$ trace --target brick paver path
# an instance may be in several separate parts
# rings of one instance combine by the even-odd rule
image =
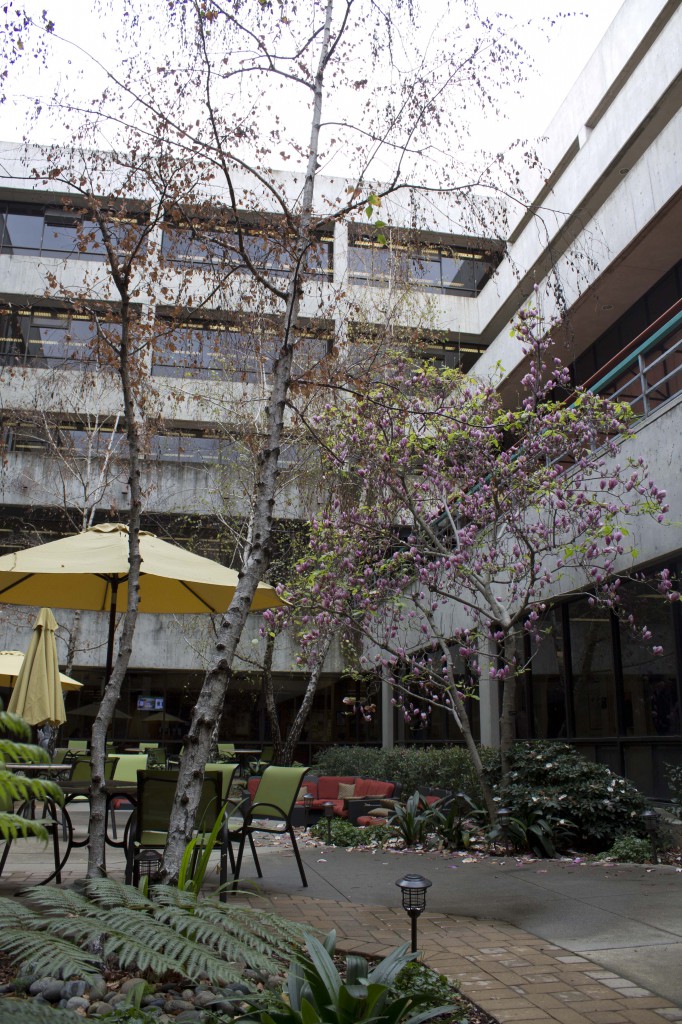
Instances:
[[[427,965],[460,983],[461,992],[501,1022],[576,1024],[661,1024],[665,1021],[682,1021],[682,1008],[671,1006],[669,1002],[581,957],[510,925],[427,912],[419,919],[419,945]],[[409,920],[402,909],[350,904],[346,901],[316,900],[302,895],[278,895],[270,897],[271,908],[291,920],[304,922],[325,932],[336,928],[338,950],[367,955],[383,955],[409,939]],[[252,905],[263,906],[262,896]]]
[[[506,923],[427,912],[419,919],[418,940],[426,963],[460,984],[462,993],[501,1022],[564,1024],[660,1024],[682,1020],[682,1008],[576,954]],[[267,905],[289,919],[309,924],[325,933],[336,928],[339,950],[374,956],[387,954],[392,948],[409,940],[409,921],[403,909],[307,897],[298,890],[293,893],[266,895],[263,891],[250,902],[259,907]],[[0,895],[6,896],[38,881],[51,870],[50,850],[28,839],[17,857],[0,878]],[[85,850],[75,849],[63,874],[67,886],[85,875]],[[109,858],[112,877],[122,878],[122,853],[115,849]]]

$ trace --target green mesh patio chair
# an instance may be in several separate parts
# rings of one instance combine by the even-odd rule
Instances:
[[[35,884],[44,885],[55,879],[58,884],[62,881],[61,870],[68,858],[71,848],[71,825],[68,814],[64,813],[52,799],[44,802],[42,815],[39,820],[51,840],[54,863],[54,869],[46,878]],[[17,814],[22,817],[35,818],[35,801],[31,800],[17,806],[9,794],[0,790],[0,814],[12,815]],[[0,839],[0,876],[2,875],[12,845],[15,841],[32,838],[32,833],[12,835],[8,831],[7,837]],[[59,836],[60,824],[64,831],[65,847],[60,851]],[[28,866],[25,858],[22,867]]]
[[[178,771],[159,771],[152,769],[138,772],[137,787],[137,805],[126,827],[125,847],[126,853],[126,866],[125,879],[127,884],[139,885],[141,856],[148,850],[161,850],[166,846],[167,833],[178,777]],[[195,834],[208,837],[224,807],[223,794],[223,772],[205,772],[196,818]],[[227,867],[228,859],[234,872],[234,861],[227,824],[225,815],[217,846],[220,856],[220,899],[226,900]]]
[[[303,886],[308,885],[297,844],[291,819],[301,782],[308,769],[304,766],[296,767],[270,766],[265,769],[255,794],[254,801],[244,814],[243,823],[237,828],[230,828],[230,837],[233,841],[240,840],[234,876],[235,882],[239,879],[245,843],[249,840],[258,876],[263,877],[253,841],[253,834],[259,832],[275,834],[289,834]]]
[[[206,772],[219,773],[222,781],[221,792],[223,804],[227,803],[234,778],[239,769],[238,763],[207,762],[205,769]]]

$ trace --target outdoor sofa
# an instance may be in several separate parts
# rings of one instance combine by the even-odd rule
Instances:
[[[334,816],[347,819],[354,823],[383,800],[397,799],[401,785],[391,782],[354,776],[317,776],[309,774],[303,778],[295,806],[292,820],[295,825],[311,824],[325,814],[325,804],[332,803]],[[253,777],[248,780],[247,787],[249,800],[253,802],[260,781],[259,777]],[[306,813],[303,797],[308,792],[313,798],[309,811]]]

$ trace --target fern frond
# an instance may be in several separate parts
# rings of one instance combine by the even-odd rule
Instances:
[[[5,897],[0,897],[0,929],[6,922],[12,927],[24,922],[27,927],[33,927],[33,922],[39,922],[40,918],[31,907],[22,901],[17,900]],[[27,893],[31,890],[25,890]]]
[[[21,740],[30,740],[31,736],[31,727],[26,721],[16,714],[0,709],[0,730],[10,733],[16,736]],[[45,752],[42,748],[36,748],[40,750],[40,756],[37,760],[47,760],[47,756]],[[0,743],[4,742],[4,739],[0,739]]]
[[[0,816],[0,839],[6,841],[21,838],[34,837],[44,841],[48,840],[48,832],[39,819],[28,819],[14,813],[6,812]]]
[[[23,890],[23,894],[30,900],[31,904],[40,908],[44,913],[41,917],[49,916],[86,915],[95,909],[85,895],[73,889],[39,886],[34,886]]]
[[[123,906],[133,909],[146,910],[152,910],[155,904],[138,889],[132,886],[122,886],[121,883],[109,878],[90,879],[85,888],[88,898],[102,908],[119,908]]]
[[[75,1024],[83,1019],[72,1011],[60,1008],[31,999],[23,999],[4,996],[2,1006],[2,1020],[19,1024]]]
[[[57,784],[47,780],[36,778],[32,778],[0,768],[0,791],[5,799],[14,801],[19,800],[23,801],[52,799],[62,805],[64,801],[63,793]]]
[[[86,978],[98,974],[101,966],[96,956],[55,935],[47,936],[45,932],[35,932],[18,928],[3,928],[2,933],[3,951],[14,961],[34,974],[46,976],[59,974],[64,977],[76,976]]]

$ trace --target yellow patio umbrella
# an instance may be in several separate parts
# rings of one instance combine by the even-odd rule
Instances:
[[[22,666],[25,656],[24,652],[18,651],[0,651],[0,687],[7,687],[14,688]],[[81,690],[84,685],[64,673],[60,672],[60,681],[63,692]]]
[[[55,607],[104,611],[109,611],[109,634],[107,652],[106,679],[110,673],[113,655],[116,608],[127,606],[128,554],[128,527],[124,524],[99,524],[79,534],[9,554],[0,557],[0,602],[23,605],[40,605],[48,603]],[[151,613],[193,614],[224,612],[229,606],[238,583],[238,573],[213,561],[162,540],[149,532],[140,531],[141,569],[139,611]],[[272,587],[259,582],[250,610],[260,610],[279,606],[283,603]]]
[[[33,626],[33,634],[7,709],[23,718],[30,724],[37,726],[47,723],[57,727],[67,721],[61,685],[55,634],[57,623],[50,609],[42,608]]]

